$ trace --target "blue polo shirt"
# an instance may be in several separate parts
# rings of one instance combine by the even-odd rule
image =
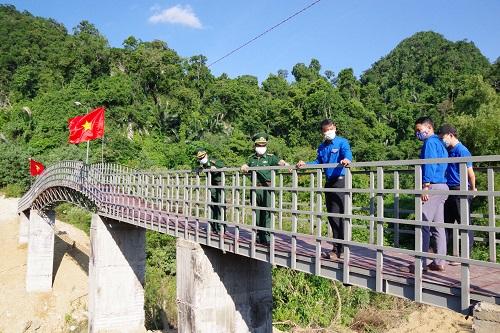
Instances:
[[[350,146],[348,140],[342,137],[336,136],[333,140],[329,141],[325,141],[321,143],[317,150],[317,158],[313,161],[306,163],[309,164],[321,164],[338,163],[342,160],[346,158],[352,162],[352,154]],[[345,168],[340,164],[334,168],[327,168],[324,170],[327,180],[331,180],[337,177],[345,175]]]
[[[448,158],[448,153],[441,139],[437,135],[433,134],[424,141],[421,151],[420,156],[421,159],[444,158]],[[448,163],[435,163],[433,164],[426,164],[422,165],[422,179],[423,183],[432,183],[443,184],[447,183],[445,175]]]
[[[448,186],[460,186],[460,178],[459,163],[449,163],[446,172],[446,177]],[[472,156],[468,149],[460,142],[449,150],[449,157],[468,157]],[[472,162],[467,162],[467,168],[472,167]]]

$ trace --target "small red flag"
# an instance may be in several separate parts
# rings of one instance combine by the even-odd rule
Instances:
[[[96,139],[102,137],[104,134],[104,119],[105,107],[100,107],[93,110],[89,113],[83,116],[77,116],[68,120],[68,125],[70,133],[69,138],[69,143],[75,144]]]
[[[44,170],[44,166],[43,164],[32,159],[30,159],[30,173],[32,176],[36,176],[41,174]]]

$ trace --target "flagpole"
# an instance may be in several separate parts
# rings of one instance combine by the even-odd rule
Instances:
[[[101,152],[101,163],[104,163],[103,159],[104,155],[104,132],[103,135],[101,139],[102,144],[101,149],[102,147]]]
[[[89,156],[89,141],[91,140],[88,140],[87,143],[86,158],[86,164],[88,164]]]

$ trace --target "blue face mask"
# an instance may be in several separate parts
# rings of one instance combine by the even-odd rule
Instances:
[[[426,131],[420,131],[416,133],[416,136],[418,140],[423,141],[428,137],[428,132]]]
[[[446,140],[443,138],[442,141],[446,148],[449,148],[450,146],[450,142]]]

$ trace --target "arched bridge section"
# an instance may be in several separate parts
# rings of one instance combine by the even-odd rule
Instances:
[[[39,177],[19,202],[19,213],[32,209],[44,211],[60,201],[68,201],[87,208],[99,216],[143,229],[164,233],[228,253],[277,265],[420,302],[465,312],[473,303],[481,301],[500,305],[499,222],[499,176],[500,155],[463,158],[425,160],[385,161],[353,163],[345,175],[345,189],[324,188],[323,169],[337,165],[311,165],[302,170],[274,167],[251,168],[245,175],[236,168],[209,170],[195,173],[190,170],[170,171],[139,171],[119,165],[106,163],[89,165],[75,161],[63,161],[51,166]],[[462,214],[461,220],[454,224],[427,222],[422,218],[422,195],[428,193],[422,190],[422,165],[437,163],[459,163],[461,172],[461,184],[458,190],[441,190],[432,193],[459,196],[462,212],[469,211],[469,198],[474,195],[471,215]],[[422,252],[423,229],[427,227],[445,227],[449,229],[449,250],[447,255]],[[325,192],[339,192],[346,196],[342,213],[328,213],[325,208]],[[423,258],[439,258],[455,264],[447,266],[445,272],[425,271],[421,265]],[[327,218],[336,216],[344,219],[344,239],[333,238]],[[472,193],[468,190],[466,162],[474,162],[479,191]],[[323,258],[322,253],[329,251],[334,243],[344,244],[344,257],[339,259]],[[257,207],[257,191],[266,191],[270,198],[268,207]],[[259,184],[256,172],[264,169],[271,171],[270,184]],[[267,211],[270,221],[269,227],[257,226],[257,215]],[[259,232],[270,232],[270,243],[262,245],[257,242]],[[225,225],[225,232],[214,233],[210,222]],[[471,245],[482,254],[482,260],[471,258]],[[213,191],[218,191],[220,200],[212,202]],[[416,269],[406,272],[401,268],[412,264]],[[215,172],[221,179],[220,183],[211,182]],[[218,219],[212,218],[214,209],[219,210]]]

